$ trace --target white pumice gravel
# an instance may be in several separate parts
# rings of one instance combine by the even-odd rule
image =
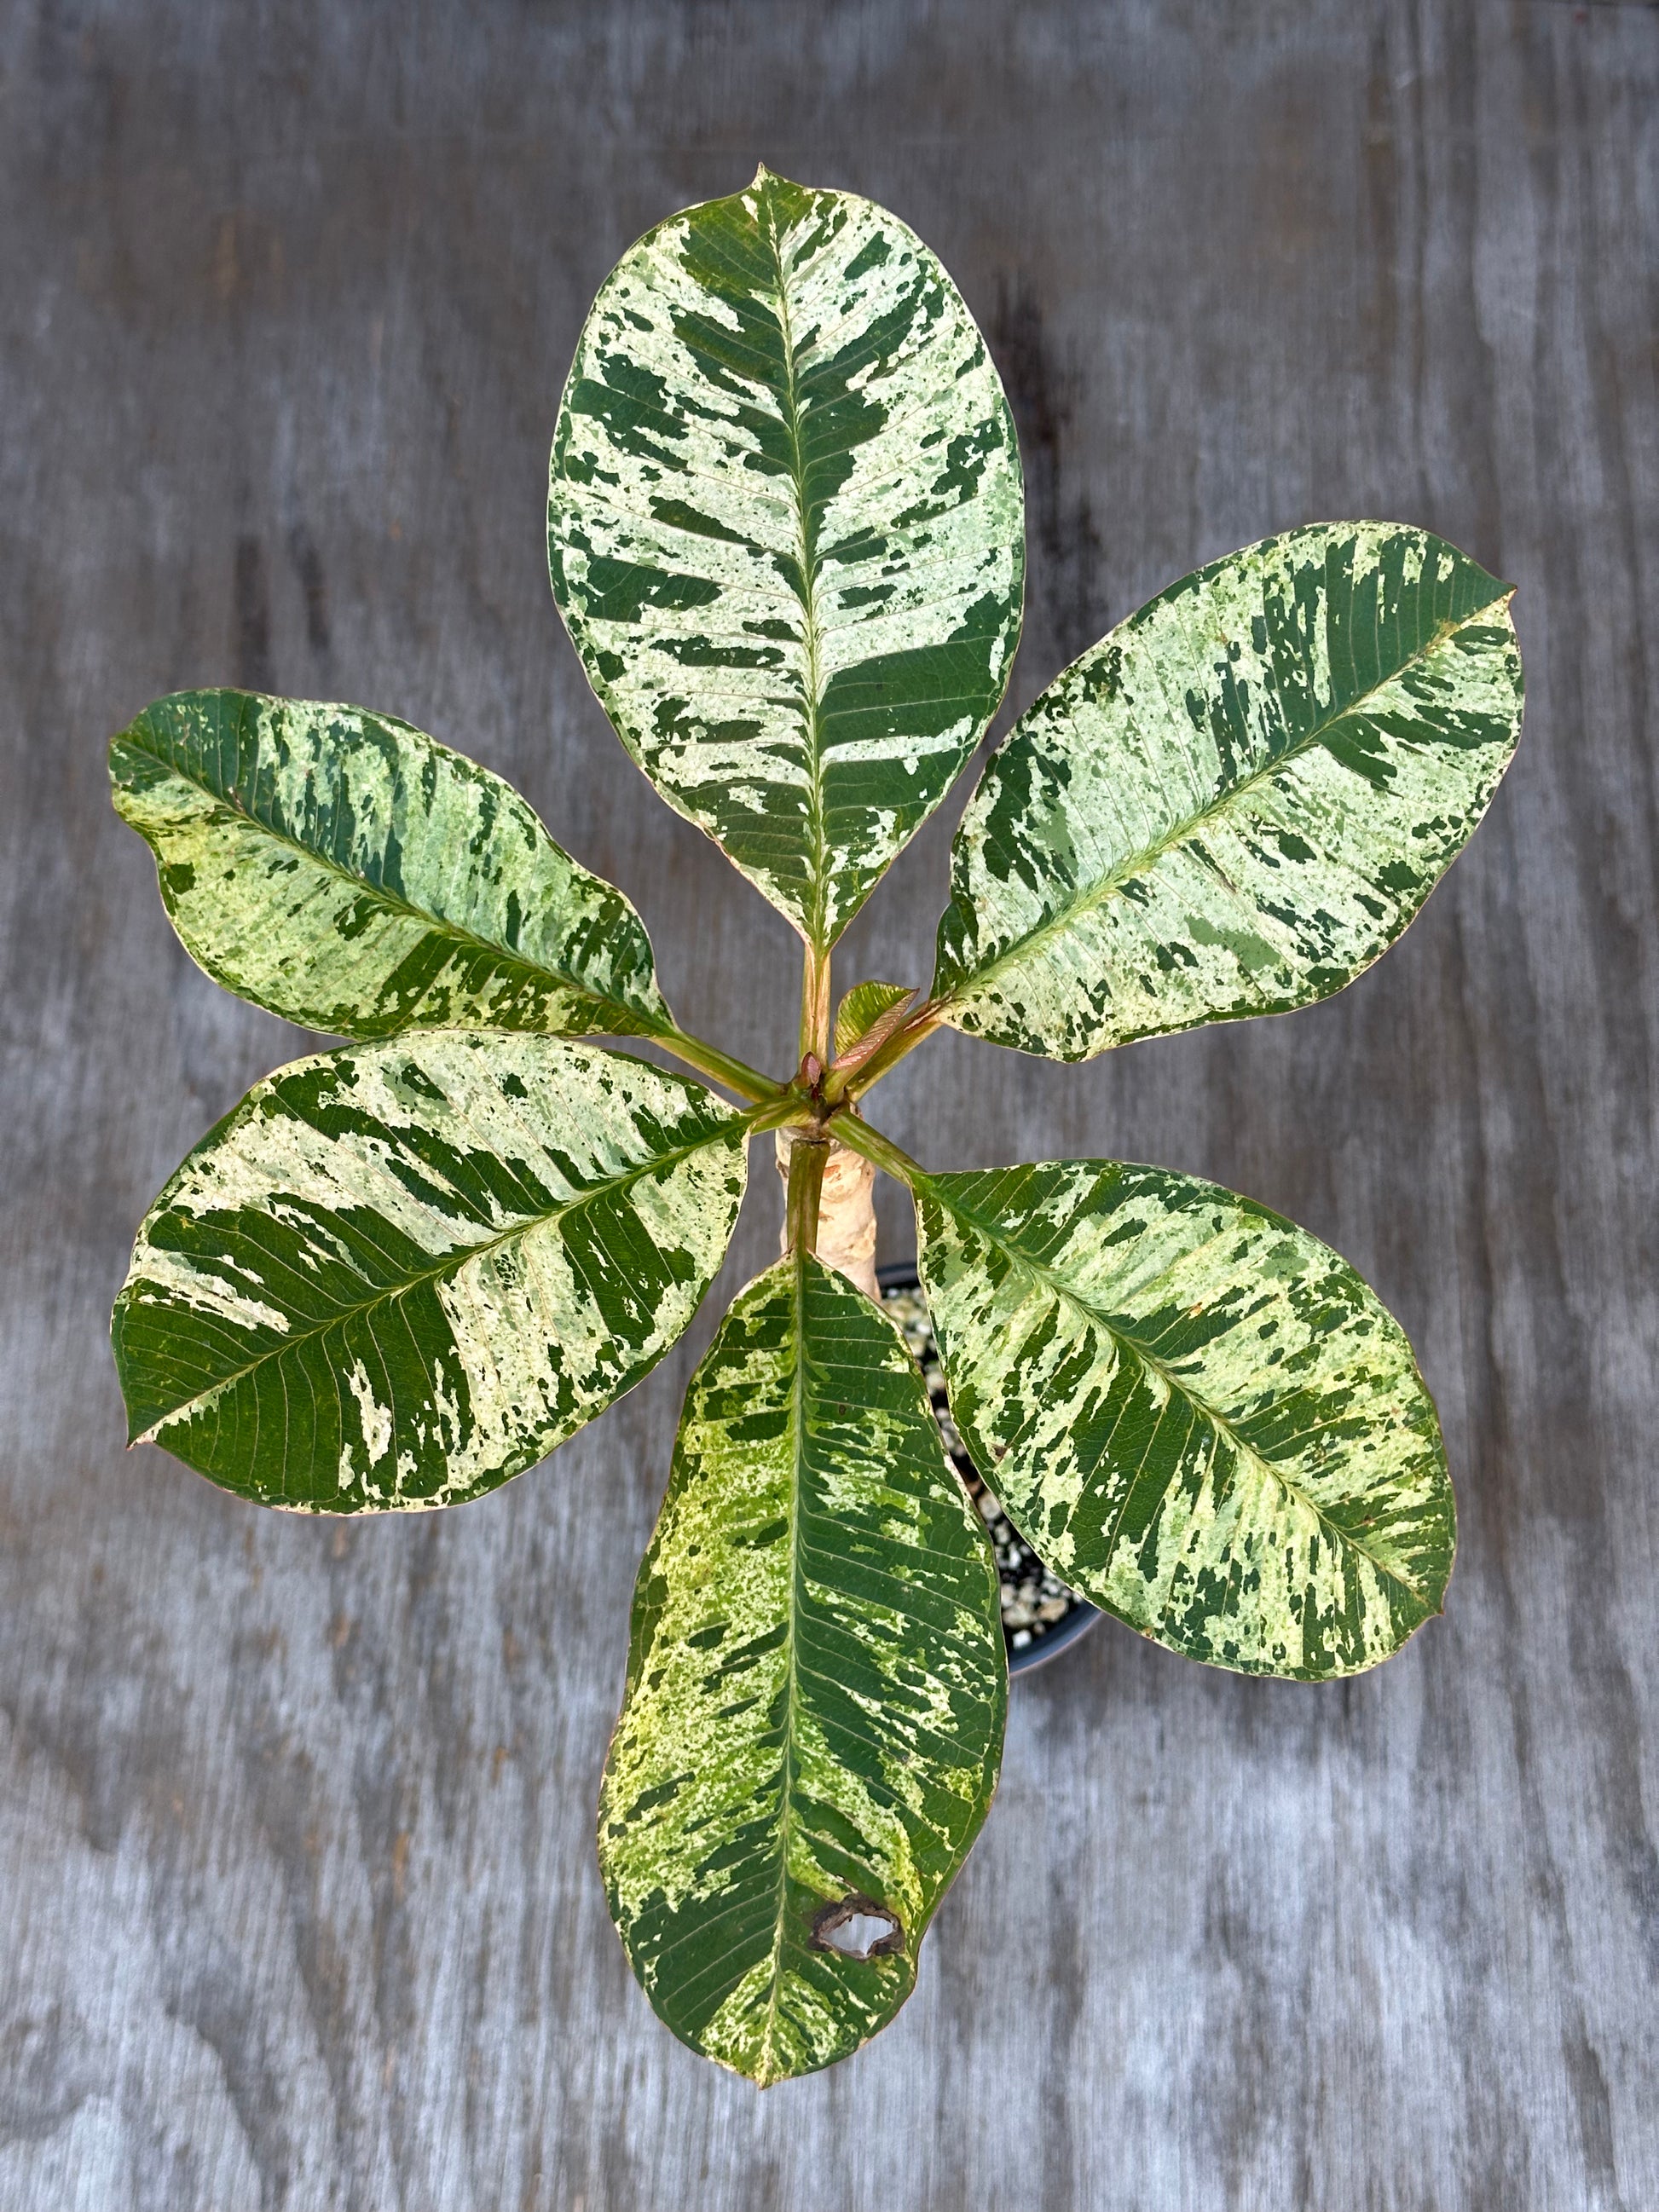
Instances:
[[[1079,1614],[1092,1614],[1094,1610],[1047,1566],[1018,1533],[976,1469],[951,1415],[946,1383],[925,1299],[913,1273],[908,1281],[890,1281],[882,1287],[882,1303],[900,1327],[921,1371],[945,1449],[985,1522],[991,1538],[1000,1572],[1002,1625],[1011,1664],[1030,1664],[1055,1631]]]

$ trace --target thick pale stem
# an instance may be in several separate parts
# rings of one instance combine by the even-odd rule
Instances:
[[[775,1138],[777,1165],[787,1192],[781,1249],[787,1251],[804,1241],[826,1265],[836,1269],[872,1298],[879,1296],[875,1271],[876,1223],[873,1205],[874,1168],[869,1161],[841,1143],[820,1139],[815,1143],[796,1130],[779,1129]],[[820,1171],[812,1237],[804,1240],[797,1232],[798,1223],[804,1221],[805,1185],[810,1170],[801,1155],[813,1153]]]

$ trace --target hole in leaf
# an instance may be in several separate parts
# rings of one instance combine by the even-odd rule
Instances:
[[[901,1950],[905,1938],[902,1923],[888,1908],[862,1894],[855,1893],[820,1910],[812,1921],[812,1947],[861,1961]]]

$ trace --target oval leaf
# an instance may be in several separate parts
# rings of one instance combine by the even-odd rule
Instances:
[[[1151,1034],[1302,1006],[1340,990],[1400,936],[1481,817],[1520,734],[1522,672],[1504,586],[1443,540],[1394,525],[1316,525],[1249,547],[1173,585],[1079,659],[1044,693],[989,761],[952,846],[953,899],[940,922],[933,996],[944,1021],[996,1042],[1073,1061]]]
[[[666,1497],[635,1589],[627,1691],[607,1764],[599,1818],[600,1858],[613,1913],[635,1972],[663,2021],[690,2045],[763,2085],[844,2057],[890,2020],[913,1988],[922,1932],[983,1820],[999,1772],[1007,1690],[996,1569],[985,1532],[946,1459],[919,1374],[898,1331],[880,1309],[814,1257],[788,1255],[736,1300],[690,1388]]]
[[[116,808],[154,848],[165,907],[191,957],[225,988],[293,1021],[332,1034],[371,1039],[414,1028],[491,1028],[560,1033],[647,1034],[667,1023],[643,923],[624,896],[576,865],[550,837],[532,808],[501,779],[404,723],[360,709],[220,690],[179,694],[155,702],[112,743],[110,762]]]
[[[155,1441],[226,1488],[270,1505],[344,1512],[447,1506],[479,1496],[539,1459],[640,1380],[681,1334],[720,1266],[744,1188],[746,1123],[698,1085],[637,1062],[542,1037],[459,1033],[420,1036],[301,1060],[256,1087],[186,1159],[143,1223],[113,1318],[113,1346],[134,1440]]]
[[[816,948],[830,945],[969,757],[1003,695],[1020,626],[1024,563],[1023,497],[1014,428],[998,376],[968,309],[937,258],[896,218],[858,197],[801,188],[762,171],[748,191],[685,210],[645,234],[603,286],[580,337],[561,408],[550,473],[549,546],[553,592],[592,685],[623,742],[668,803],[705,830]]]
[[[1358,1672],[1390,1655],[1441,1605],[1455,1551],[1455,1508],[1437,1417],[1402,1331],[1355,1272],[1321,1242],[1264,1208],[1213,1185],[1154,1168],[1081,1160],[928,1177],[917,1189],[921,1268],[959,1428],[1012,1519],[1047,1563],[1079,1591],[1176,1651],[1235,1670],[1318,1680]]]

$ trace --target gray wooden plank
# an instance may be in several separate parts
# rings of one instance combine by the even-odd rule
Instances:
[[[231,7],[221,0],[24,0],[0,15],[0,696],[4,1460],[0,1517],[0,2203],[32,2207],[860,2208],[1649,2207],[1659,2200],[1655,1162],[1655,656],[1645,617],[1659,595],[1659,12],[1505,0],[1076,0],[526,6]],[[1016,1694],[1001,1796],[896,2027],[836,2072],[759,2097],[675,2045],[635,1992],[603,1908],[590,1835],[634,1570],[665,1475],[678,1399],[717,1306],[659,1375],[547,1466],[471,1509],[400,1525],[319,1528],[239,1506],[156,1452],[126,1456],[103,1329],[132,1229],[158,1183],[209,1121],[302,1039],[213,989],[171,943],[145,854],[106,810],[102,740],[150,696],[187,682],[245,681],[401,712],[514,777],[572,849],[635,897],[684,1017],[765,1064],[788,1057],[793,940],[702,839],[651,799],[586,694],[548,599],[538,542],[546,441],[584,306],[623,245],[668,208],[745,181],[756,161],[894,205],[940,251],[986,325],[1017,404],[1031,488],[1032,591],[1016,702],[1164,580],[1267,530],[1324,514],[1397,514],[1439,530],[1517,582],[1530,704],[1522,754],[1474,848],[1395,954],[1350,994],[1301,1015],[1159,1042],[1071,1071],[946,1039],[908,1062],[880,1099],[891,1133],[939,1165],[1106,1151],[1209,1174],[1291,1213],[1350,1255],[1407,1324],[1444,1414],[1463,1532],[1449,1611],[1388,1668],[1335,1690],[1246,1682],[1188,1666],[1110,1626]],[[949,823],[933,824],[856,926],[842,969],[925,980]],[[775,1237],[776,1194],[759,1174],[724,1289],[758,1266]],[[890,1195],[884,1249],[909,1249]]]

